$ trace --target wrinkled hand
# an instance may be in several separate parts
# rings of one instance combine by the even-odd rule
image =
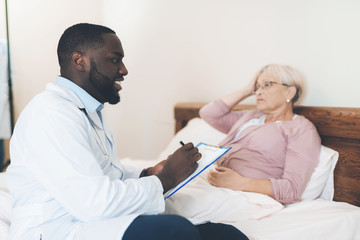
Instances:
[[[229,168],[223,167],[216,167],[216,171],[211,171],[208,175],[208,180],[210,184],[217,187],[221,187],[230,189],[235,190],[244,190],[244,186],[245,186],[247,182],[247,178],[241,175],[233,170]]]
[[[244,89],[248,94],[248,96],[250,96],[254,94],[255,94],[255,86],[257,81],[258,75],[256,74],[249,82],[244,88]]]
[[[156,175],[162,183],[164,189],[164,193],[178,184],[184,180],[196,170],[198,166],[197,161],[201,158],[201,154],[198,152],[198,148],[194,147],[193,143],[188,143],[178,149],[171,155],[168,158],[163,164],[161,172],[157,173]]]

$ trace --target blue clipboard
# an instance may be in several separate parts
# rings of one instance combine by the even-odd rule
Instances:
[[[193,174],[190,175],[190,176],[180,183],[175,187],[167,192],[164,196],[165,201],[166,200],[183,187],[202,172],[219,159],[232,148],[230,147],[222,147],[208,144],[201,142],[195,146],[200,150],[198,151],[202,154],[202,158],[198,161],[198,167]]]

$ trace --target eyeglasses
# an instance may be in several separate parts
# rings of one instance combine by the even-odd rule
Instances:
[[[270,81],[266,81],[261,84],[257,83],[255,86],[254,91],[255,92],[259,89],[267,90],[271,87],[278,84],[282,84],[281,85],[289,87],[289,85],[277,82]]]

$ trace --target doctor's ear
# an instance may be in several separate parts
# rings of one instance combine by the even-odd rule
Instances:
[[[77,70],[82,71],[86,71],[87,65],[87,61],[86,56],[85,56],[79,52],[73,52],[71,56],[71,63]]]

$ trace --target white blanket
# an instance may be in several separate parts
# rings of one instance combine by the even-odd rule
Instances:
[[[181,189],[168,199],[167,198],[165,214],[177,214],[188,218],[192,218],[200,220],[209,220],[213,222],[234,222],[251,219],[254,220],[263,218],[277,212],[283,208],[283,205],[272,198],[266,195],[255,193],[235,191],[228,189],[215,187],[209,184],[207,180],[207,174],[214,166],[211,167],[193,180],[187,185]]]

